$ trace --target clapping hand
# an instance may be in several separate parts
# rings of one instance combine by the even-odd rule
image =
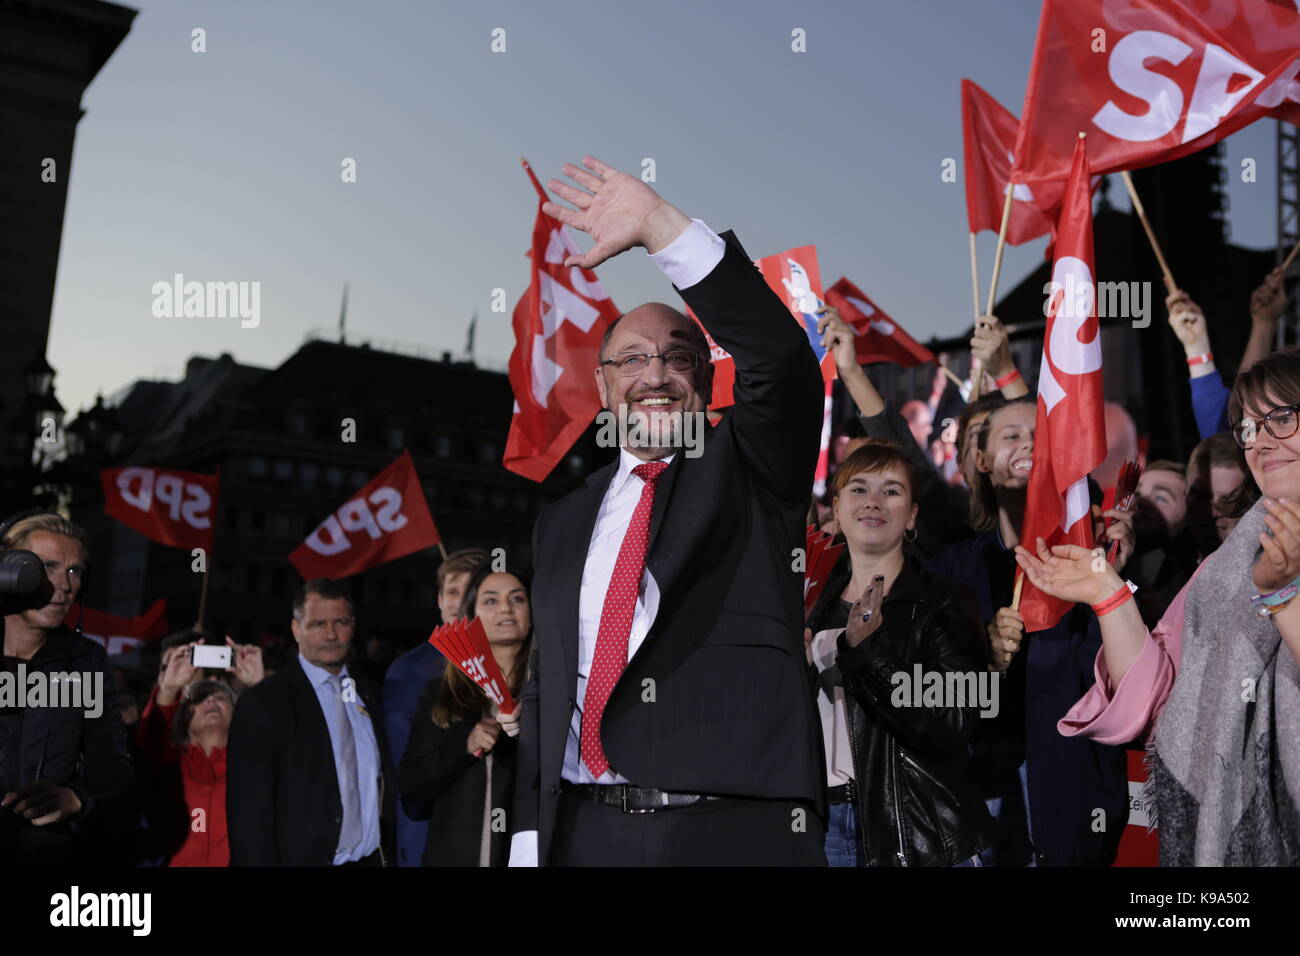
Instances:
[[[1266,499],[1265,504],[1266,513],[1264,521],[1271,534],[1261,533],[1259,539],[1263,551],[1254,565],[1253,580],[1259,594],[1268,594],[1279,590],[1300,576],[1300,504],[1286,499]]]
[[[550,189],[577,208],[573,209],[550,201],[543,203],[543,211],[564,223],[588,234],[596,243],[586,254],[566,256],[564,266],[576,265],[589,269],[634,246],[644,246],[651,255],[660,251],[680,235],[691,223],[687,216],[663,199],[641,179],[619,171],[590,156],[583,158],[584,170],[570,163],[564,165],[562,173],[584,188],[577,188],[556,178],[547,182]]]
[[[1113,569],[1100,556],[1083,547],[1067,544],[1053,546],[1049,551],[1043,538],[1039,537],[1036,543],[1037,555],[1019,544],[1015,550],[1017,562],[1031,583],[1041,591],[1062,600],[1078,603],[1096,604],[1113,594],[1123,583]]]

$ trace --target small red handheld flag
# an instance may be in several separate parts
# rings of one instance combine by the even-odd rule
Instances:
[[[805,620],[810,615],[831,574],[833,569],[845,547],[844,544],[832,545],[833,536],[810,525],[806,528],[806,558],[804,588]]]
[[[507,682],[491,651],[481,619],[476,617],[472,622],[458,621],[435,628],[428,640],[436,648],[455,666],[479,687],[503,714],[512,714],[516,707]]]

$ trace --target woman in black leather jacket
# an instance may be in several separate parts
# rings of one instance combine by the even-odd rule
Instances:
[[[994,825],[971,775],[968,740],[981,713],[996,713],[999,675],[989,671],[985,641],[972,596],[958,584],[928,572],[919,561],[904,554],[903,541],[915,536],[914,474],[907,456],[894,444],[875,439],[846,458],[834,477],[834,512],[848,547],[810,615],[809,667],[822,716],[831,816],[827,840],[828,862],[843,866],[938,866],[977,865],[977,854],[994,841]]]

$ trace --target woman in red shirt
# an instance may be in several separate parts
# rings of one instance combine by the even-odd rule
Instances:
[[[166,775],[168,845],[176,848],[168,865],[224,867],[230,865],[226,817],[226,745],[235,702],[235,690],[222,680],[198,679],[198,671],[190,664],[190,644],[169,649],[164,658],[161,675],[136,729],[138,749]],[[235,664],[230,670],[241,685],[248,688],[264,677],[260,647],[234,644],[228,637],[226,642],[235,648]]]

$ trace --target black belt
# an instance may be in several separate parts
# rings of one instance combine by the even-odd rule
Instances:
[[[848,783],[841,785],[828,788],[828,793],[829,803],[833,805],[837,805],[857,802],[857,790],[855,781],[850,780]]]
[[[575,784],[566,780],[561,780],[562,792],[574,797],[604,805],[616,807],[627,813],[650,813],[663,810],[687,807],[706,801],[724,799],[720,796],[685,793],[673,793],[626,784],[617,785]]]

